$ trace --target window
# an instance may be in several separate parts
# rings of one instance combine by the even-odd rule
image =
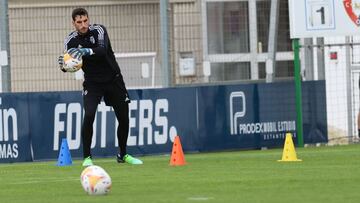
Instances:
[[[238,53],[245,53],[250,51],[249,40],[249,31],[248,2],[243,1],[241,2],[211,2],[207,3],[207,27],[208,31],[207,35],[208,41],[208,53],[211,54]]]
[[[265,63],[268,57],[269,30],[271,10],[271,0],[203,0],[202,9],[204,24],[203,34],[204,42],[204,60],[210,63],[211,74],[208,78],[210,82],[258,80],[263,80],[266,78]],[[279,18],[277,24],[277,53],[276,51],[277,60],[275,70],[275,79],[288,79],[293,77],[294,71],[292,45],[289,33],[288,0],[280,0],[279,5]]]
[[[258,41],[261,42],[261,47],[263,52],[267,52],[268,44],[269,27],[270,21],[270,11],[271,1],[267,0],[257,0],[257,25]],[[292,49],[290,34],[288,11],[288,1],[280,0],[279,17],[278,21],[277,50],[280,51],[291,51]]]
[[[237,62],[231,63],[212,63],[211,66],[211,70],[212,72],[210,78],[210,82],[223,81],[232,81],[245,80],[249,80],[250,78],[250,63],[248,62]]]

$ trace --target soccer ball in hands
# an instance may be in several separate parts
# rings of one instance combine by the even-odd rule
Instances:
[[[110,192],[111,187],[112,183],[111,184],[111,179],[107,172],[102,168],[100,166],[92,165],[93,166],[89,166],[82,171],[80,179],[83,188],[87,194],[92,195],[104,195]]]
[[[64,59],[64,69],[68,72],[75,72],[82,68],[83,62],[81,58],[73,58],[70,54],[66,53],[64,55],[63,61]]]

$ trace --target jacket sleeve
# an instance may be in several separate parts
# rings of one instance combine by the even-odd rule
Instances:
[[[64,41],[64,51],[66,51],[70,49],[71,48],[76,48],[77,45],[75,43],[75,38],[77,35],[77,34],[73,32],[67,36]]]
[[[94,49],[93,47],[92,49],[95,55],[102,56],[106,55],[107,51],[107,50],[109,47],[109,40],[107,32],[104,26],[100,25],[93,26],[97,32],[97,45]]]

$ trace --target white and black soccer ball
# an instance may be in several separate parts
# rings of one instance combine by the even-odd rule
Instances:
[[[81,58],[73,58],[70,54],[66,53],[65,53],[63,58],[64,62],[63,68],[67,71],[65,72],[75,72],[82,68],[83,62]]]
[[[110,177],[106,171],[102,168],[99,166],[93,165],[85,168],[82,172],[80,178],[81,184],[86,193],[90,195],[105,195],[110,192],[112,183]]]

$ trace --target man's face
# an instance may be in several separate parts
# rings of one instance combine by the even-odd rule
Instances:
[[[73,20],[73,26],[75,27],[76,31],[80,33],[81,34],[86,34],[88,32],[89,26],[89,20],[88,16],[84,15],[77,15],[75,18],[74,22]]]

